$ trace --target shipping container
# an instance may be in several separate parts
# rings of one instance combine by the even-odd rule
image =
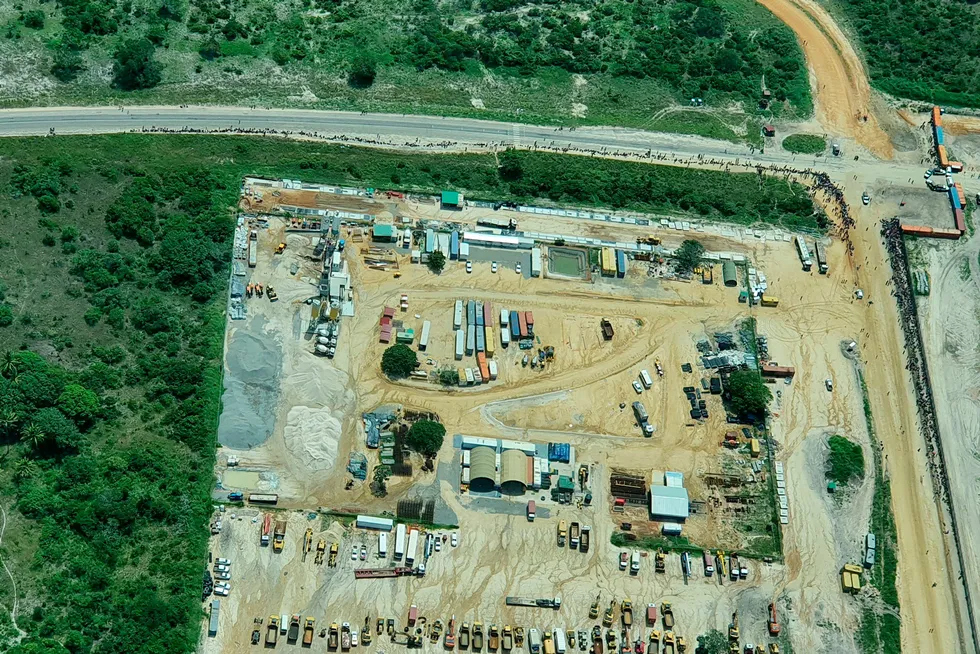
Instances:
[[[490,378],[490,380],[496,380],[498,377],[498,365],[496,360],[488,360],[488,367]]]
[[[632,403],[632,406],[637,422],[641,425],[645,424],[648,420],[649,416],[645,408],[642,403],[636,401]]]
[[[525,311],[524,314],[526,323],[527,323],[529,331],[533,332],[534,318],[532,311]]]
[[[467,303],[467,325],[476,325],[476,304],[474,300],[469,300]]]
[[[954,210],[963,208],[958,195],[954,187],[949,190],[949,197],[951,206]]]
[[[493,357],[495,352],[495,331],[492,326],[485,327],[485,351],[488,357]]]
[[[966,231],[965,224],[965,215],[963,209],[955,209],[954,212],[954,219],[957,232],[963,233]]]
[[[945,146],[940,144],[937,148],[939,163],[940,167],[944,169],[949,166],[949,161]]]
[[[939,106],[934,106],[931,112],[932,122],[934,126],[942,126],[942,121],[941,117],[942,111]]]
[[[779,303],[779,299],[773,296],[763,295],[761,299],[761,305],[765,307],[776,307]]]
[[[489,302],[485,302],[483,306],[483,325],[486,327],[493,327],[493,321],[492,304]]]
[[[485,328],[481,327],[475,327],[476,349],[477,352],[485,352]]]
[[[531,253],[531,262],[530,273],[532,277],[540,277],[542,273],[542,252],[541,248],[532,248]]]
[[[510,312],[505,309],[500,309],[500,323],[501,327],[508,327],[509,325]]]
[[[600,258],[601,270],[602,276],[609,276],[611,277],[616,275],[616,259],[614,251],[612,248],[605,247],[601,249]]]
[[[483,379],[482,374],[479,367],[475,367],[471,369],[474,379],[474,384],[479,385],[483,383]]]
[[[435,251],[436,239],[435,233],[433,229],[427,229],[425,233],[425,253],[430,254]]]
[[[510,316],[510,322],[511,336],[515,339],[521,336],[520,324],[519,315],[517,311],[511,311]]]
[[[478,327],[485,327],[484,318],[484,306],[483,302],[477,301],[475,308],[475,325]]]
[[[461,300],[457,300],[454,305],[454,309],[453,330],[458,330],[462,327],[463,308],[463,304]]]
[[[942,126],[935,126],[934,130],[936,142],[937,145],[944,145],[944,132]]]
[[[463,261],[468,260],[470,253],[470,248],[469,244],[464,242],[460,244],[459,253],[459,259]]]
[[[951,161],[949,167],[953,173],[959,173],[963,171],[964,167],[962,163],[963,162]]]
[[[399,523],[401,524],[396,525],[396,531],[394,553],[394,559],[397,561],[402,559],[405,553],[406,541],[406,525]]]
[[[465,342],[465,333],[461,330],[457,330],[455,333],[455,358],[457,361],[462,359],[464,354]]]
[[[518,312],[518,331],[519,335],[523,338],[528,336],[528,331],[525,314],[524,312]]]
[[[459,386],[466,386],[466,374],[462,368],[456,368],[456,376],[459,380]]]
[[[451,233],[450,248],[450,260],[457,260],[459,257],[459,247],[460,243],[458,230]]]
[[[424,351],[427,349],[429,338],[431,326],[431,322],[427,320],[423,322],[423,324],[419,341],[419,350]]]
[[[470,483],[470,468],[465,468],[462,470],[461,481],[462,484],[467,485]]]
[[[383,532],[379,533],[378,540],[378,554],[379,558],[386,558],[387,554],[388,534]]]
[[[486,356],[482,351],[477,354],[477,362],[480,370],[481,378],[485,381],[490,381],[490,376],[489,369]]]
[[[961,209],[966,206],[966,197],[961,184],[957,181],[954,185],[960,204]]]
[[[419,539],[419,531],[416,529],[412,529],[408,537],[408,543],[405,556],[405,560],[408,565],[412,565],[414,562],[416,557]]]
[[[749,441],[750,449],[750,453],[751,457],[756,458],[760,456],[761,452],[759,439],[755,438],[751,438]]]
[[[466,385],[473,385],[474,381],[475,381],[473,373],[471,368],[464,368],[464,376],[466,381]]]
[[[625,277],[627,269],[627,262],[626,253],[621,250],[616,250],[616,258],[617,276],[621,278]]]
[[[501,343],[502,347],[507,348],[510,342],[510,329],[507,327],[501,327],[500,329]]]
[[[467,355],[472,355],[476,347],[476,327],[473,325],[468,325],[467,330],[465,353]]]

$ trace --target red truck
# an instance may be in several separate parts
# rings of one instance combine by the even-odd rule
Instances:
[[[535,520],[536,510],[536,504],[534,500],[529,500],[527,504],[527,520],[530,522]]]

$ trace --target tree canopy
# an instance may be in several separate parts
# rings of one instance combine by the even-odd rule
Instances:
[[[125,40],[116,51],[115,55],[114,74],[113,83],[119,88],[128,91],[153,88],[162,81],[162,65],[155,58],[155,47],[152,42],[144,38]]]
[[[678,273],[689,273],[701,263],[705,250],[704,246],[700,242],[696,240],[689,239],[684,241],[679,248],[675,251],[674,256],[676,266]]]
[[[407,445],[412,449],[424,455],[433,456],[437,454],[442,445],[446,433],[446,429],[441,423],[429,420],[419,420],[413,424],[408,433],[406,441]]]
[[[735,414],[743,417],[752,416],[761,417],[765,415],[769,403],[772,399],[772,393],[758,372],[749,370],[741,370],[731,373],[726,384],[726,391],[729,409]]]
[[[446,262],[446,257],[441,251],[437,250],[429,254],[427,265],[431,271],[437,274],[441,273],[445,266]]]
[[[417,353],[405,344],[395,344],[385,350],[382,356],[381,370],[390,378],[398,378],[407,376],[418,367]]]
[[[845,484],[854,479],[863,479],[865,472],[864,454],[861,446],[840,435],[831,435],[828,440],[829,452],[826,473],[827,478],[840,484]]]

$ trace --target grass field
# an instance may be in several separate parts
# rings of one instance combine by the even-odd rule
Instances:
[[[9,27],[0,43],[0,55],[15,63],[0,72],[3,104],[218,103],[474,116],[536,123],[611,124],[708,135],[737,141],[755,136],[763,119],[806,116],[813,110],[802,54],[790,31],[763,8],[748,0],[699,0],[666,4],[643,0],[569,0],[559,3],[494,0],[433,2],[429,0],[245,1],[218,4],[206,0],[110,3],[79,0],[58,4],[0,2],[0,20]],[[160,82],[130,91],[113,87],[113,53],[126,38],[147,38],[160,68]],[[765,83],[776,100],[765,113],[756,107]],[[704,98],[705,106],[690,110],[691,98]]]
[[[827,145],[826,138],[820,135],[800,134],[793,134],[785,138],[782,143],[782,147],[786,150],[794,153],[805,154],[819,154],[825,152]]]

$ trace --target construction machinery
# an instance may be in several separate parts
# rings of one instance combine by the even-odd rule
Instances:
[[[671,604],[667,602],[663,602],[661,608],[662,617],[665,629],[671,629],[674,625],[674,617],[672,609]]]
[[[472,650],[475,652],[481,652],[483,648],[483,643],[484,637],[483,630],[483,626],[481,622],[475,621],[473,625],[472,636]]]
[[[329,567],[336,567],[337,563],[337,558],[339,549],[339,545],[337,542],[333,542],[330,547],[329,553],[328,564]]]
[[[317,544],[315,558],[314,562],[318,565],[322,565],[326,548],[326,542],[324,539],[320,539]]]
[[[525,639],[525,630],[523,626],[514,626],[514,645],[516,648],[520,648],[524,647]]]
[[[351,647],[351,632],[349,623],[344,622],[341,626],[341,632],[340,636],[341,646],[342,651],[348,651]]]
[[[370,645],[373,639],[370,628],[369,616],[366,616],[363,628],[361,634],[361,639],[362,643],[366,646]]]
[[[719,581],[723,580],[724,578],[728,576],[726,558],[724,553],[722,550],[718,550],[717,553],[718,569]]]
[[[540,608],[549,608],[557,610],[561,608],[561,598],[557,596],[553,598],[532,598],[516,596],[507,596],[504,603],[509,606],[535,607]]]
[[[592,604],[590,608],[589,615],[589,619],[592,620],[597,619],[599,610],[600,595],[597,595],[595,600]]]
[[[570,549],[577,549],[579,545],[580,539],[580,526],[577,521],[573,521],[570,526]]]
[[[685,652],[687,649],[687,644],[685,638],[677,635],[676,639],[677,651],[680,652]]]
[[[469,648],[470,642],[470,626],[468,622],[464,621],[460,627],[459,640],[459,646],[461,650],[465,650]]]
[[[665,554],[662,550],[658,550],[655,555],[655,571],[658,573],[665,573]]]
[[[604,614],[602,622],[603,626],[607,627],[611,627],[613,621],[613,617],[616,603],[615,604],[615,600],[612,600],[609,606],[606,610]]]
[[[732,613],[732,620],[729,625],[728,632],[729,641],[736,642],[740,639],[740,632],[737,614],[737,611]]]
[[[649,639],[649,654],[656,654],[659,650],[661,638],[661,633],[658,629],[653,629],[650,634]]]
[[[272,515],[269,513],[265,513],[262,523],[262,528],[260,534],[260,544],[263,546],[268,546],[270,542],[272,527]]]
[[[313,531],[311,527],[307,527],[304,537],[303,550],[303,555],[302,560],[304,563],[310,550],[311,552],[312,547]]]
[[[675,637],[672,631],[666,631],[663,638],[664,654],[675,654]]]
[[[778,622],[776,608],[774,603],[770,603],[768,608],[769,610],[768,629],[771,636],[777,637],[781,630],[781,626]]]
[[[376,621],[376,631],[377,635],[381,635],[384,631],[385,619],[379,616]]]
[[[273,550],[276,552],[281,552],[284,545],[284,538],[286,530],[286,520],[277,520],[275,524],[273,543]]]
[[[284,251],[286,247],[286,243],[284,242],[280,242],[277,246],[275,252],[277,254],[282,254]]]
[[[606,646],[609,651],[609,654],[615,654],[616,650],[616,637],[615,632],[611,629],[607,629],[605,634]]]
[[[437,643],[442,635],[443,631],[443,623],[440,619],[436,619],[429,631],[429,636],[432,643]]]
[[[631,628],[633,619],[633,610],[631,600],[628,597],[621,602],[621,618],[624,628],[629,629]]]
[[[315,626],[315,619],[311,617],[307,617],[305,622],[302,642],[305,647],[310,647],[313,641]]]
[[[503,629],[502,636],[502,648],[504,652],[510,652],[513,647],[513,638],[512,627],[509,625],[505,625]]]
[[[456,624],[455,615],[452,615],[444,638],[444,645],[445,649],[450,650],[454,649],[456,645]]]
[[[590,548],[590,544],[591,526],[583,526],[581,532],[581,542],[579,550],[583,553],[587,553]]]
[[[565,520],[560,520],[557,529],[557,543],[558,547],[565,547],[567,535],[567,526]]]
[[[776,643],[770,643],[769,646],[769,654],[779,654],[780,652],[779,645]]]
[[[270,302],[274,302],[278,301],[278,296],[275,290],[272,286],[268,286],[266,294]]]
[[[493,652],[498,651],[500,644],[500,638],[499,627],[492,623],[489,628],[488,637],[488,649]]]
[[[739,561],[737,554],[731,554],[729,559],[730,575],[730,579],[733,581],[737,581],[739,578],[739,572],[740,568]]]
[[[265,643],[266,647],[273,647],[276,645],[278,637],[280,624],[280,617],[275,615],[269,617],[268,622]]]
[[[331,624],[328,630],[328,650],[334,651],[338,648],[339,642],[339,627],[337,623],[331,623]]]
[[[663,377],[665,373],[661,362],[658,357],[656,360],[655,358],[655,366],[658,376]]]
[[[287,634],[287,641],[294,642],[298,639],[300,628],[300,614],[293,614],[290,619]]]

